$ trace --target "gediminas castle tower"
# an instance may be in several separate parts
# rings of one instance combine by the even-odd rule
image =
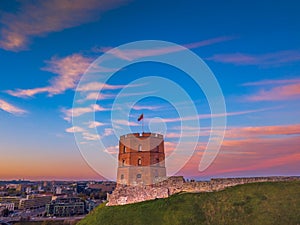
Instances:
[[[163,135],[155,133],[146,133],[132,133],[121,136],[119,142],[119,162],[117,176],[117,183],[127,185],[149,185],[160,181],[166,178],[165,156],[164,149],[164,142]]]

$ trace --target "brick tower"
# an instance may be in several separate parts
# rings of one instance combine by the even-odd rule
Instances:
[[[131,133],[120,137],[119,146],[119,163],[117,177],[117,184],[136,185],[149,185],[158,182],[166,177],[165,159],[164,146],[164,142],[163,135],[158,134],[154,133]]]

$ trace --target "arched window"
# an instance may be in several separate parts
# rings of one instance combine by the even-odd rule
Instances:
[[[122,166],[125,166],[126,160],[123,159],[122,162]]]
[[[142,145],[140,143],[138,146],[138,150],[139,152],[142,151]]]
[[[123,153],[126,153],[126,146],[123,146]]]
[[[124,179],[124,174],[121,174],[121,179]]]
[[[156,147],[156,152],[159,152],[159,146]]]
[[[141,166],[142,165],[142,161],[139,157],[138,162],[138,166]]]

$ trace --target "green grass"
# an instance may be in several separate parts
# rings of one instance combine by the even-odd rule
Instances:
[[[162,224],[165,225],[199,225],[203,224],[212,225],[249,225],[259,224],[266,225],[274,225],[278,224],[291,225],[295,225],[300,224],[300,181],[294,181],[290,182],[256,183],[241,185],[229,188],[223,191],[210,193],[182,193],[174,195],[166,199],[160,199],[122,206],[114,206],[108,207],[101,205],[85,218],[78,223],[78,225],[154,225]]]

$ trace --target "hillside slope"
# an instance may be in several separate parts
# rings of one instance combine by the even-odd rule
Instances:
[[[225,224],[247,225],[260,224],[266,225],[283,224],[294,224],[295,225],[300,224],[300,181],[294,181],[290,182],[256,183],[242,185],[229,188],[223,191],[210,193],[185,193],[174,195],[166,199],[160,199],[128,205],[107,207],[103,205],[100,206],[84,219],[77,224],[79,225],[155,225],[159,224],[168,225],[191,225],[195,224],[199,225],[204,224],[216,225]]]

